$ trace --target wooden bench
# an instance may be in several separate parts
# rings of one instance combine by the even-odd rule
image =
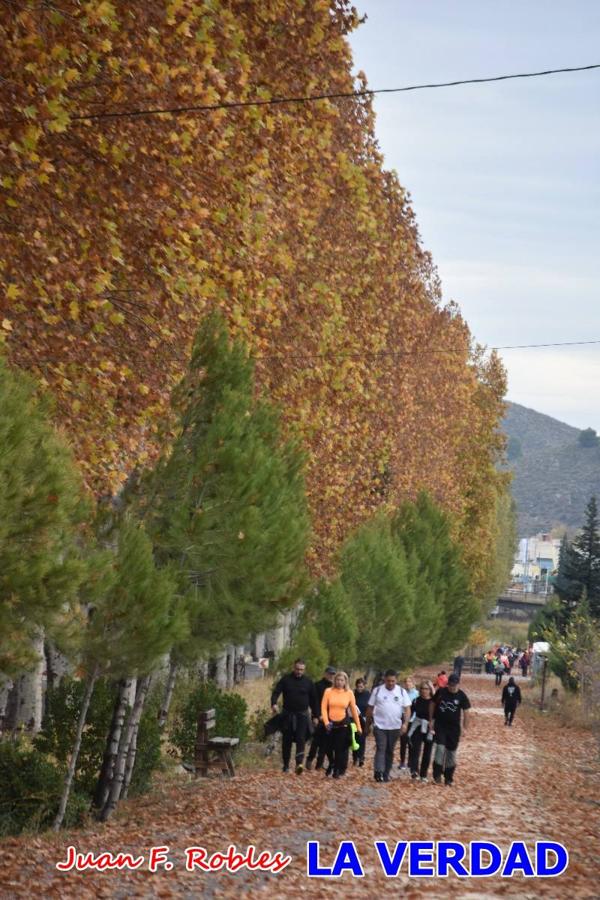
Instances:
[[[239,738],[217,737],[210,737],[209,733],[215,726],[216,713],[214,709],[199,712],[195,750],[195,776],[207,777],[209,766],[214,765],[220,765],[223,773],[229,777],[235,777],[235,772],[232,751],[239,743]]]

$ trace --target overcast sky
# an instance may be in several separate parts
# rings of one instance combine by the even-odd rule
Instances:
[[[489,346],[600,339],[600,69],[589,72],[375,97],[377,135],[388,167],[396,170],[403,185],[411,192],[424,246],[432,252],[442,280],[445,298],[457,300],[477,340]],[[374,88],[600,63],[600,2],[596,0],[521,0],[355,0],[355,6],[369,17],[352,38],[356,71],[363,70]],[[596,347],[502,351],[509,375],[509,398],[578,427],[600,427],[600,344]]]

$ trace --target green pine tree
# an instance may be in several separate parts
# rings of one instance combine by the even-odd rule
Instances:
[[[327,663],[349,671],[357,664],[362,662],[362,650],[358,659],[359,626],[356,611],[339,578],[331,582],[322,582],[317,585],[304,604],[300,621],[313,624],[328,654]]]
[[[191,658],[219,649],[225,642],[242,642],[249,633],[272,625],[278,611],[294,601],[305,584],[303,562],[309,535],[309,520],[303,476],[304,457],[295,441],[283,439],[277,414],[265,400],[255,397],[253,365],[241,340],[230,341],[224,320],[216,314],[206,318],[197,335],[188,373],[174,393],[174,409],[179,419],[179,429],[171,454],[156,467],[145,513],[160,562],[176,566],[180,590],[188,600],[191,626],[191,639],[177,651]]]
[[[69,449],[51,424],[49,402],[38,398],[34,381],[22,373],[13,372],[0,358],[0,549],[0,673],[11,676],[28,668],[33,661],[31,646],[33,636],[43,628],[59,646],[70,620],[69,605],[74,602],[85,571],[78,549],[79,529],[87,511],[83,498],[82,483]]]
[[[342,549],[340,561],[340,572],[342,585],[351,602],[357,621],[364,623],[360,634],[359,653],[362,664],[375,668],[384,668],[390,665],[405,667],[413,665],[419,653],[411,639],[414,624],[418,621],[417,602],[414,587],[410,579],[409,566],[403,546],[393,533],[389,516],[381,512],[351,536]]]
[[[600,618],[600,537],[596,496],[592,496],[587,504],[585,512],[585,522],[581,531],[571,544],[565,563],[565,577],[571,582],[572,588],[569,602],[571,607],[576,606],[585,591],[591,617]]]

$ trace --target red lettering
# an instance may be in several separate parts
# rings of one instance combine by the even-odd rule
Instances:
[[[56,863],[56,868],[60,871],[68,871],[72,869],[75,862],[76,855],[76,851],[74,846],[69,846],[67,850],[67,857],[64,861]]]
[[[226,858],[224,854],[217,852],[210,856],[209,862],[209,866],[211,871],[218,871],[224,866],[226,862]]]
[[[278,851],[273,858],[273,862],[272,869],[274,873],[280,872],[290,864],[292,858],[289,856],[284,856]]]
[[[173,868],[173,864],[168,861],[168,856],[169,846],[157,846],[150,849],[148,868],[150,872],[156,872],[159,865],[164,866],[165,870],[169,871]]]
[[[192,871],[196,868],[200,868],[204,871],[210,871],[210,866],[205,861],[207,854],[206,848],[201,847],[190,847],[185,850],[186,860],[186,871]]]

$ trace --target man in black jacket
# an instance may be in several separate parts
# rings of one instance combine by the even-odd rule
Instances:
[[[327,752],[327,733],[320,714],[322,698],[325,690],[333,686],[336,669],[331,666],[327,666],[321,679],[315,685],[319,715],[319,722],[315,729],[306,763],[306,769],[310,770],[316,756],[316,770],[321,769]]]
[[[318,724],[319,710],[314,682],[305,675],[305,662],[298,658],[294,663],[293,672],[283,676],[272,691],[271,703],[274,714],[278,712],[277,703],[279,696],[283,694],[283,709],[284,723],[282,733],[282,746],[283,772],[289,772],[292,743],[296,743],[296,773],[301,774],[304,769],[304,755],[306,739],[310,732],[310,716],[312,712],[314,725]]]

